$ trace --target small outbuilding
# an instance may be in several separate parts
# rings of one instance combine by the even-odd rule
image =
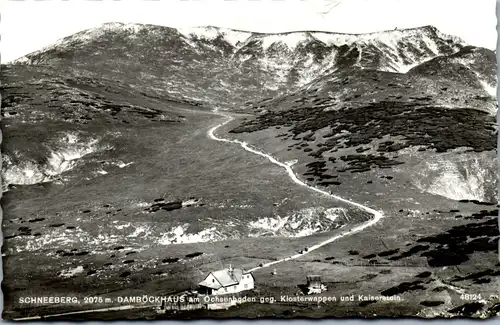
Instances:
[[[326,286],[321,282],[321,277],[318,275],[309,275],[306,277],[307,281],[307,294],[313,294],[322,293],[322,292],[327,290]]]

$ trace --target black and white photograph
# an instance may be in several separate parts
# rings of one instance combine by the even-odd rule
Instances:
[[[427,318],[490,318],[500,315],[497,134],[496,0],[123,0],[119,1],[1,0],[0,85],[1,101],[3,320],[96,320],[297,319],[406,317]]]

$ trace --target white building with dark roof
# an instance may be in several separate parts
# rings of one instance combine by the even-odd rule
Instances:
[[[201,289],[198,290],[200,294],[213,295],[219,295],[235,293],[243,291],[254,289],[254,276],[250,273],[230,266],[227,268],[209,273],[203,281],[198,284]]]

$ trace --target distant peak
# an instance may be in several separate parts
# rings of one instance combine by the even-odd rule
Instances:
[[[437,28],[435,26],[431,25],[427,25],[420,28],[425,29],[437,30]]]

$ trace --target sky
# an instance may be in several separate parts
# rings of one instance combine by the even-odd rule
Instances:
[[[397,28],[406,28],[433,25],[443,32],[461,37],[469,44],[495,50],[497,41],[496,26],[497,22],[495,12],[496,0],[69,0],[0,0],[0,31],[1,35],[0,46],[1,62],[5,63],[53,43],[59,39],[85,29],[92,28],[107,22],[144,23],[175,27],[184,27],[210,25],[259,32],[278,32],[302,30],[317,30],[347,33],[364,33]]]

